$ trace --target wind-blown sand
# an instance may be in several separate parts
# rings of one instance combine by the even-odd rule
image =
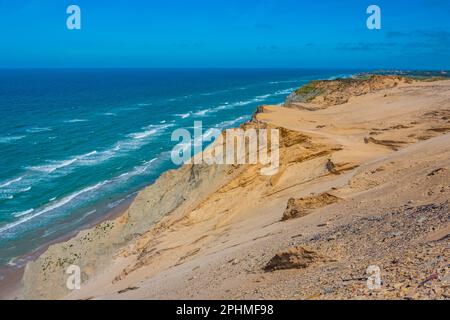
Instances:
[[[189,165],[166,173],[154,184],[141,192],[124,215],[116,220],[103,223],[64,243],[53,245],[36,261],[28,264],[22,281],[24,298],[109,299],[346,299],[430,299],[450,297],[449,247],[450,219],[450,81],[419,82],[377,77],[362,83],[364,90],[352,83],[350,89],[339,87],[318,97],[299,102],[289,97],[286,107],[268,106],[260,107],[252,122],[243,126],[261,128],[281,128],[280,172],[272,177],[261,176],[258,165],[221,166]],[[71,292],[66,289],[66,268],[73,263],[82,268],[82,289]],[[382,289],[368,290],[366,268],[372,265],[381,267]],[[344,100],[337,94],[339,90],[346,93]]]

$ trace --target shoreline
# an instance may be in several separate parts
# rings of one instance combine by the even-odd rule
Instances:
[[[126,201],[126,208],[123,208],[123,210],[117,210],[115,217],[119,217],[123,215],[126,211],[130,205],[131,203],[136,202],[134,201],[140,202],[141,205],[149,207],[152,207],[149,201],[148,202],[149,196],[151,200],[153,200],[154,196],[158,197],[158,193],[155,194],[150,192],[155,190],[151,190],[144,191],[145,189],[144,187],[138,194],[142,193],[142,197],[141,195],[138,200],[136,196],[130,197],[129,201]],[[367,146],[367,142],[363,144],[364,141],[359,141],[358,139],[358,146],[368,148],[370,148],[370,152],[374,152],[374,154],[379,154],[377,153],[383,154],[388,152],[389,151],[383,148],[385,147],[375,145],[371,145]],[[290,122],[289,118],[284,119],[285,115],[282,115],[282,117],[272,119],[271,121],[275,123],[278,121],[282,122],[284,127],[290,128],[296,126]],[[164,179],[164,182],[170,181],[169,178],[172,177],[172,183],[173,181],[173,175],[175,172],[178,176],[178,174],[182,174],[184,172],[183,169],[178,169],[170,174],[166,174],[169,172],[162,173],[162,175],[165,175]],[[112,212],[107,216],[109,217],[102,217],[102,219],[97,219],[100,221],[92,222],[90,223],[91,227],[98,225],[99,224],[104,221],[106,221],[110,220],[113,216],[113,212]],[[184,249],[180,249],[180,261],[184,261],[185,257],[189,257],[193,253],[191,252],[196,252],[195,250],[191,251],[183,252]],[[60,239],[54,243],[59,243],[64,242],[76,236],[80,231],[85,230],[91,228],[87,226],[81,230],[77,230],[77,234],[75,234],[70,237],[65,237],[62,239]],[[274,110],[270,110],[275,114],[269,115],[272,113],[270,112],[266,113],[262,112],[259,119],[271,118],[275,116],[277,116],[277,114]],[[373,93],[373,94],[357,99],[375,99],[377,102],[380,98],[376,95],[383,95],[380,93]],[[285,113],[287,112],[297,116],[297,112],[303,112],[300,110],[301,111],[294,109],[296,108],[289,108],[291,109],[281,110],[284,111],[279,113]],[[361,164],[362,164],[365,159],[366,156],[364,156],[361,159],[357,157],[353,160],[357,164],[356,167],[357,167]],[[175,219],[176,215],[171,212],[166,214],[168,215],[163,215],[162,218],[167,218],[170,222],[171,218]],[[316,131],[320,131],[321,128],[312,126],[309,130],[311,131],[315,130]],[[175,209],[181,209],[180,210],[177,212],[182,213],[185,208],[186,210],[186,207],[182,207],[183,206],[181,205]],[[135,227],[135,229],[134,229],[136,233],[142,235],[141,232],[141,228]],[[139,219],[137,221],[136,218],[143,218],[140,214],[140,213],[136,216],[132,218],[134,218],[133,222],[139,221]],[[353,141],[349,141],[349,150],[352,150],[353,146]],[[40,257],[38,256],[45,252],[46,251],[42,249],[39,253],[35,258],[36,259]],[[209,190],[209,191],[205,193],[207,196],[215,193],[214,192]],[[173,187],[171,188],[176,190],[167,189],[176,193],[177,189],[176,188],[172,186]],[[193,236],[192,241],[193,239],[193,244],[197,243],[198,239],[196,240]],[[295,165],[303,166],[302,161]],[[386,89],[389,93],[390,91],[388,90],[397,90],[395,89],[389,88],[391,89]],[[157,190],[159,185],[155,183],[155,187]],[[335,106],[336,107],[330,107],[330,110],[333,110],[333,108],[340,108]],[[199,239],[204,239],[204,238],[203,234]],[[200,235],[200,234],[196,234],[195,237],[201,236]],[[168,258],[168,261],[171,261],[172,258]],[[205,172],[205,173],[207,177],[209,173]],[[201,198],[202,197],[201,192],[199,198]],[[210,205],[213,207],[216,205],[212,204]],[[120,208],[115,208],[111,210],[114,211],[114,209],[118,209]],[[159,222],[157,221],[158,222],[151,224],[154,225]],[[377,96],[377,98],[371,98],[375,96]],[[371,154],[368,158],[372,158]],[[166,187],[170,188],[170,184]],[[394,125],[392,130],[395,130]],[[164,192],[164,189],[159,191]],[[276,204],[279,205],[277,200]],[[139,207],[139,213],[141,209]],[[244,184],[244,188],[246,187]],[[125,224],[128,222],[124,222]],[[9,298],[13,298],[12,296]],[[339,152],[340,150],[336,151]],[[383,96],[386,97],[386,95]],[[277,184],[277,182],[274,183]],[[48,246],[45,247],[48,248]],[[324,111],[327,112],[329,111]],[[368,130],[371,128],[367,129]],[[210,189],[212,188],[207,188]],[[122,206],[117,206],[120,207]],[[239,209],[240,210],[243,208]],[[190,211],[185,211],[188,212]],[[191,222],[194,223],[196,222]],[[174,262],[169,262],[172,263]]]
[[[77,236],[81,232],[93,228],[106,221],[111,221],[122,216],[128,209],[133,202],[136,196],[141,190],[140,191],[132,193],[123,201],[117,206],[106,211],[106,214],[97,217],[90,222],[80,227],[41,246],[32,252],[15,258],[16,259],[20,259],[25,262],[19,266],[6,265],[0,267],[0,300],[10,300],[21,299],[22,295],[20,283],[22,279],[26,266],[29,262],[37,260],[42,254],[46,252],[49,247],[53,245],[63,243]]]
[[[134,192],[125,197],[123,201],[116,206],[106,211],[106,213],[97,217],[90,222],[66,234],[54,239],[34,250],[34,251],[24,255],[13,258],[16,259],[20,259],[24,262],[19,266],[12,266],[10,265],[0,266],[0,300],[10,300],[21,299],[22,295],[20,283],[24,274],[26,266],[28,263],[36,260],[47,251],[50,246],[66,242],[78,236],[80,232],[88,230],[97,226],[107,221],[112,221],[124,215],[139,193],[143,191],[154,183],[159,179],[157,178],[149,184]],[[174,169],[170,169],[160,173],[159,177],[169,171]],[[284,101],[277,104],[279,106],[284,105]],[[246,122],[236,124],[238,127]],[[257,111],[258,107],[256,107],[255,112]]]
[[[133,202],[137,195],[151,185],[155,183],[158,179],[162,175],[174,169],[170,169],[165,171],[160,172],[159,176],[149,184],[142,187],[138,190],[131,193],[125,197],[125,200],[113,208],[105,210],[105,214],[102,215],[95,218],[90,222],[57,238],[52,240],[29,253],[13,258],[13,260],[20,260],[20,265],[10,265],[0,266],[0,300],[5,299],[13,299],[20,298],[21,293],[20,290],[21,289],[20,282],[21,281],[27,264],[38,259],[41,255],[47,251],[50,246],[66,242],[78,236],[80,232],[93,228],[107,221],[112,221],[122,216]],[[245,121],[234,124],[233,128],[238,127],[247,121]],[[277,105],[282,106],[285,100],[284,98]],[[255,107],[255,113],[258,107]]]

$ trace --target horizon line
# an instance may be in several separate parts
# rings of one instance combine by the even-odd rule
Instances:
[[[0,70],[29,70],[31,69],[40,70],[96,70],[119,69],[148,70],[202,70],[239,70],[237,69],[246,70],[352,70],[359,71],[363,70],[372,71],[450,71],[450,68],[423,68],[419,67],[411,68],[397,68],[375,67],[366,68],[350,67],[257,67],[244,67],[240,66],[222,67],[218,66],[198,67],[194,66],[190,67],[149,67],[145,66],[141,67],[115,66],[108,66],[104,67],[100,66],[84,66],[76,67],[66,66],[68,67],[60,66],[18,66],[20,67],[12,66],[0,66]]]

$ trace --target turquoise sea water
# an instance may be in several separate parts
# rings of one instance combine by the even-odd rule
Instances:
[[[195,120],[203,120],[203,129],[214,128],[225,129],[249,120],[257,105],[281,103],[290,92],[312,79],[325,79],[353,72],[342,70],[256,70],[132,69],[57,69],[53,70],[36,69],[32,70],[0,70],[0,265],[19,263],[14,258],[31,252],[41,246],[97,219],[145,186],[150,184],[164,171],[174,167],[170,159],[170,152],[176,143],[171,141],[171,132],[178,128],[192,128]]]

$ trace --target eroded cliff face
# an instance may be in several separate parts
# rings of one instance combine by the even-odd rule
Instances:
[[[273,187],[288,167],[297,163],[317,157],[322,157],[340,148],[313,142],[308,136],[296,131],[270,125],[253,120],[242,125],[240,129],[268,129],[279,129],[280,165],[277,174],[270,176],[261,175],[261,169],[268,164],[242,164],[238,165],[214,164],[189,164],[163,174],[156,182],[139,193],[123,216],[113,221],[106,221],[91,229],[83,231],[74,238],[66,242],[53,245],[35,261],[28,263],[23,280],[24,297],[34,299],[50,299],[63,297],[71,292],[66,287],[67,276],[66,271],[70,265],[78,265],[82,272],[82,285],[96,277],[118,257],[126,258],[131,255],[137,255],[137,260],[124,270],[114,281],[118,281],[128,274],[146,265],[146,263],[154,258],[154,253],[151,249],[159,233],[171,228],[172,224],[181,223],[189,226],[191,213],[211,201],[210,196],[214,194],[227,194],[241,188],[263,190],[268,186]],[[161,219],[169,216],[178,217],[159,222]],[[269,153],[271,144],[269,135],[268,140]]]
[[[119,249],[124,247],[147,231],[163,217],[179,210],[187,210],[234,176],[239,172],[239,168],[230,166],[186,165],[178,169],[166,172],[152,185],[140,192],[124,215],[113,221],[106,221],[91,229],[80,232],[76,237],[66,242],[53,245],[35,261],[27,265],[23,279],[24,297],[34,299],[48,299],[59,298],[70,293],[65,284],[68,276],[65,272],[70,265],[76,265],[80,267],[82,272],[82,283],[98,274],[102,269],[108,266]]]

